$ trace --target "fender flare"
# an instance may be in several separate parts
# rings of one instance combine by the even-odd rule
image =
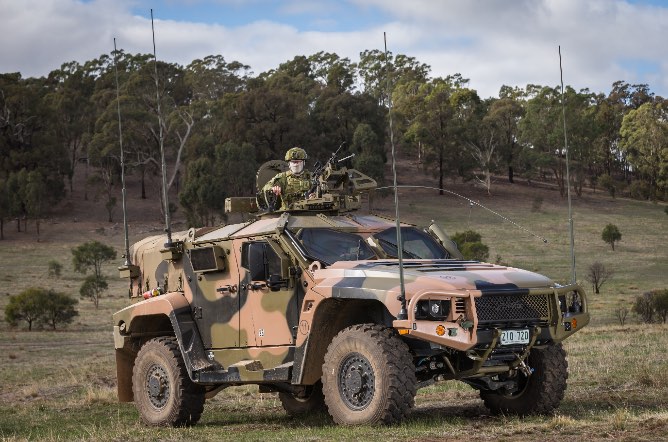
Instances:
[[[127,365],[124,369],[120,365],[134,364],[134,355],[128,359],[128,354],[137,354],[133,349],[134,334],[147,333],[173,333],[177,339],[184,362],[190,378],[195,383],[195,372],[217,368],[217,364],[207,358],[205,350],[198,327],[192,316],[190,304],[181,292],[170,292],[129,306],[113,315],[114,323],[114,339],[117,356],[117,369],[120,387],[122,373],[127,377]],[[156,318],[161,316],[168,318],[172,330],[165,330],[163,321],[152,321],[148,318]],[[131,365],[129,369],[131,374]]]

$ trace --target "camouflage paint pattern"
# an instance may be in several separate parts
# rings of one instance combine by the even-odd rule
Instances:
[[[297,215],[285,213],[280,216],[264,216],[253,222],[197,231],[193,229],[172,235],[178,249],[165,260],[164,236],[149,237],[132,247],[133,262],[139,263],[140,275],[135,281],[132,294],[138,302],[114,315],[116,349],[126,348],[131,336],[139,330],[142,318],[169,314],[171,308],[190,307],[208,359],[220,366],[216,372],[197,374],[199,380],[241,382],[264,382],[290,379],[293,359],[300,370],[317,372],[321,365],[308,359],[309,340],[323,325],[314,321],[325,300],[358,300],[376,303],[395,318],[400,309],[397,259],[381,259],[362,261],[340,261],[324,268],[316,262],[305,266],[281,233],[284,227],[296,235],[301,229],[324,228],[358,234],[383,258],[382,251],[372,238],[373,234],[395,226],[395,221],[377,216],[307,214]],[[469,261],[404,259],[404,272],[408,320],[392,320],[390,325],[412,337],[457,350],[469,350],[478,343],[476,299],[498,293],[520,293],[526,296],[541,296],[547,298],[549,327],[541,333],[558,342],[583,327],[589,320],[584,292],[577,286],[560,287],[545,276],[519,269]],[[241,248],[247,242],[263,242],[278,254],[284,286],[276,291],[269,290],[265,281],[252,281],[249,270],[242,266]],[[193,250],[213,246],[222,251],[223,268],[210,271],[196,271],[190,256]],[[441,321],[415,319],[414,310],[419,300],[442,300],[450,303],[449,315]],[[579,293],[583,311],[567,315],[560,310],[559,299],[574,291]],[[169,294],[143,300],[141,293],[158,286]],[[301,267],[299,277],[291,276],[289,268]],[[565,320],[578,325],[566,330]],[[440,324],[447,332],[441,335],[436,330]],[[313,378],[299,373],[296,379]]]

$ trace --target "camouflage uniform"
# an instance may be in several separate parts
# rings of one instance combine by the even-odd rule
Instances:
[[[311,182],[312,176],[310,172],[303,170],[299,175],[295,175],[292,171],[283,172],[276,175],[266,183],[262,190],[265,194],[269,191],[271,191],[273,187],[278,186],[281,188],[281,210],[287,210],[293,202],[307,198],[306,194],[311,187]],[[286,152],[285,161],[297,160],[304,161],[307,159],[307,153],[301,148],[297,147],[293,147]]]
[[[281,186],[281,193],[280,197],[282,202],[281,206],[281,210],[286,210],[290,204],[298,200],[306,199],[306,193],[311,187],[311,173],[307,171],[303,171],[299,176],[295,176],[291,171],[287,171],[278,174],[268,181],[263,188],[263,191],[271,191],[272,187],[277,186]]]

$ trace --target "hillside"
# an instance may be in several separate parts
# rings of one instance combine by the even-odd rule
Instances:
[[[333,427],[325,417],[317,416],[312,421],[287,418],[275,394],[259,394],[256,387],[233,387],[206,402],[203,419],[195,428],[173,429],[146,428],[140,423],[133,404],[119,404],[116,398],[116,378],[110,315],[127,305],[127,280],[117,279],[116,267],[122,262],[123,228],[119,202],[113,222],[109,223],[102,201],[85,200],[77,179],[77,187],[42,224],[39,239],[31,222],[27,232],[18,233],[14,222],[5,226],[5,240],[0,241],[0,315],[10,296],[32,286],[53,288],[78,298],[78,290],[85,276],[71,271],[71,248],[92,239],[111,245],[118,251],[117,261],[104,266],[110,286],[97,311],[89,300],[80,300],[76,321],[63,330],[26,332],[23,327],[12,329],[0,321],[0,437],[4,440],[309,440],[447,440],[464,437],[468,440],[610,440],[660,440],[668,431],[668,369],[668,325],[642,325],[630,312],[625,326],[619,326],[615,311],[623,306],[630,311],[634,297],[649,289],[666,287],[668,256],[664,205],[615,198],[590,190],[573,201],[578,281],[588,286],[584,278],[588,265],[597,260],[616,272],[597,296],[588,288],[592,324],[564,343],[569,356],[569,382],[565,399],[555,416],[524,418],[490,416],[475,391],[461,382],[443,382],[419,391],[415,411],[399,428]],[[570,279],[570,261],[567,202],[552,186],[521,181],[511,185],[499,176],[494,183],[491,196],[470,184],[446,182],[446,188],[475,202],[427,188],[412,188],[400,190],[400,214],[403,220],[425,226],[433,219],[451,233],[471,229],[479,231],[490,248],[490,260],[541,272],[562,283]],[[128,211],[130,242],[162,233],[164,226],[157,198],[141,201],[138,182],[128,178]],[[436,180],[422,173],[410,159],[399,161],[399,184],[435,187]],[[616,224],[624,236],[613,252],[601,239],[601,231],[607,223]],[[395,215],[392,195],[374,197],[374,211],[389,218]],[[63,264],[62,278],[48,278],[47,263],[54,259]],[[186,229],[182,214],[175,214],[173,230]],[[157,195],[158,188],[152,183],[148,195]]]

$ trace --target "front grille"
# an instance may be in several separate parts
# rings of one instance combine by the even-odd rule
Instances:
[[[455,298],[455,314],[464,314],[466,311],[466,300],[463,298]]]
[[[549,317],[549,308],[548,295],[510,294],[496,294],[494,295],[484,295],[475,299],[476,308],[478,317],[478,328],[485,328],[499,326],[522,325],[547,325],[547,320]]]

